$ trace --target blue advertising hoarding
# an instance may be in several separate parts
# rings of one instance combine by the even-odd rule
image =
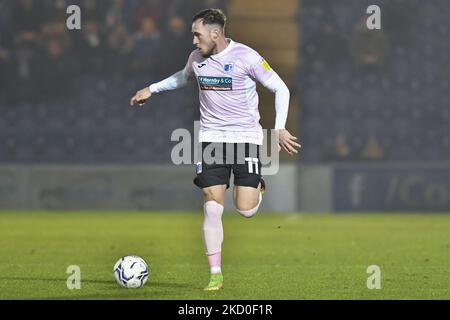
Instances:
[[[413,165],[404,166],[396,165],[360,165],[346,166],[336,166],[333,171],[332,194],[333,207],[334,211],[450,211],[450,166],[446,165],[427,166]]]

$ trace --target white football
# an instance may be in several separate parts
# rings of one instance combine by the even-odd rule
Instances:
[[[147,265],[145,261],[141,258],[137,256],[126,256],[119,259],[114,266],[113,272],[118,284],[125,288],[139,288],[143,286],[146,282],[148,278],[149,270]]]

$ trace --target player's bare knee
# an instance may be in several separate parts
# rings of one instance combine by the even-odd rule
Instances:
[[[246,211],[251,210],[259,205],[259,200],[257,199],[245,199],[245,201],[241,201],[244,200],[240,198],[238,199],[234,198],[234,203],[236,210],[241,211]]]
[[[208,188],[204,188],[203,190],[204,200],[205,202],[210,201],[214,201],[218,203],[223,205],[224,201],[224,196],[223,192],[220,192],[220,191]]]
[[[222,196],[217,195],[213,194],[204,194],[204,201],[205,203],[209,201],[214,201],[222,205],[224,204],[224,197]]]

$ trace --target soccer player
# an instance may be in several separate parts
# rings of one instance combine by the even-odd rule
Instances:
[[[259,82],[266,88],[275,93],[275,107],[276,111],[275,126],[278,134],[279,144],[289,155],[296,154],[301,146],[296,142],[297,138],[291,135],[285,128],[288,112],[290,94],[288,88],[279,76],[257,52],[246,45],[236,42],[225,36],[226,17],[220,9],[206,9],[195,15],[192,22],[193,43],[196,48],[190,55],[184,69],[161,81],[153,84],[137,92],[131,99],[130,104],[142,106],[153,94],[182,87],[194,76],[198,82],[200,106],[200,123],[199,140],[202,144],[203,155],[208,150],[214,150],[214,159],[219,160],[213,163],[203,160],[197,167],[197,173],[194,183],[203,191],[204,207],[203,237],[211,273],[210,281],[204,290],[218,290],[223,288],[223,278],[221,270],[221,248],[223,239],[222,215],[224,208],[224,195],[229,186],[231,171],[234,176],[233,198],[236,209],[241,215],[248,218],[253,216],[259,208],[265,188],[265,184],[261,177],[261,163],[259,157],[260,147],[263,143],[263,131],[259,122],[258,99],[255,80]]]

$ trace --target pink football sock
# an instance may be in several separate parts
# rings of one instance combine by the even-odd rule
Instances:
[[[222,215],[224,207],[215,201],[207,201],[204,205],[203,237],[206,250],[206,254],[209,256],[221,252],[221,247],[223,240],[223,236]]]
[[[208,257],[208,262],[211,269],[219,267],[220,269],[221,265],[221,252],[216,253],[211,255],[206,256]]]

